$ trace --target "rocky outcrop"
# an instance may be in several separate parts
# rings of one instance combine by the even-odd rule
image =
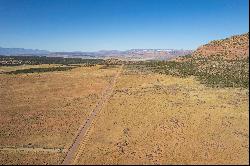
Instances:
[[[204,57],[212,56],[222,56],[227,59],[240,59],[245,58],[249,56],[249,33],[247,33],[245,34],[232,36],[232,37],[220,40],[215,40],[198,48],[192,55],[194,57],[206,56]]]

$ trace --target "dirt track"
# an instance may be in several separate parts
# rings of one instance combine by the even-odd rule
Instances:
[[[85,136],[90,128],[92,123],[99,112],[110,97],[113,91],[113,89],[117,79],[122,71],[123,67],[123,64],[120,69],[117,73],[112,81],[112,83],[106,88],[105,92],[103,92],[101,100],[98,102],[96,106],[90,114],[86,121],[82,123],[81,127],[79,128],[79,132],[72,145],[69,149],[66,156],[63,161],[62,164],[63,165],[68,165],[73,163],[75,156],[76,156],[82,141],[84,140]]]
[[[31,148],[17,147],[1,147],[0,150],[3,151],[15,151],[13,152],[17,151],[32,152],[48,152],[55,153],[62,152],[66,152],[66,149],[54,148],[37,148],[29,147]]]

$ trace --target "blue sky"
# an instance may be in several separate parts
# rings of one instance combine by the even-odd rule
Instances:
[[[16,47],[46,49],[52,51],[93,51],[105,49],[111,49],[124,50],[134,48],[166,48],[189,49],[195,49],[202,44],[204,44],[211,40],[224,38],[236,34],[245,33],[249,31],[249,0],[0,0],[0,47]]]

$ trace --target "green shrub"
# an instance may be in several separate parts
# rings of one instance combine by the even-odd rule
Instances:
[[[18,70],[13,71],[5,73],[8,74],[15,74],[30,73],[35,73],[48,72],[61,71],[65,71],[70,70],[76,67],[52,67],[50,68],[33,68]]]
[[[210,57],[204,57],[200,56],[195,58],[190,56],[183,57],[184,61],[152,61],[139,65],[143,68],[142,66],[148,70],[158,73],[177,76],[182,77],[195,76],[202,83],[212,87],[238,87],[249,88],[249,58],[243,59],[228,60],[219,55],[215,55]]]

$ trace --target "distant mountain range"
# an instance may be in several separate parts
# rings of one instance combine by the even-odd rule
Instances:
[[[33,55],[40,54],[49,54],[50,52],[46,50],[32,49],[16,48],[4,48],[0,47],[0,55],[28,55],[35,54]]]
[[[182,56],[189,54],[190,54],[194,51],[190,50],[189,50],[169,49],[132,49],[124,51],[114,50],[104,50],[93,52],[54,52],[50,54],[50,56],[69,57],[88,58],[113,58],[128,59],[132,60],[137,59],[147,60],[148,59],[157,59],[161,60],[168,59],[175,57]]]
[[[102,50],[94,52],[83,52],[79,51],[71,52],[52,52],[45,50],[32,49],[16,48],[4,48],[0,47],[0,55],[16,55],[23,56],[28,55],[39,56],[60,57],[73,58],[71,57],[84,58],[103,58],[101,59],[110,58],[121,58],[133,60],[134,59],[140,59],[144,60],[151,59],[157,59],[161,60],[170,59],[175,57],[182,56],[189,54],[190,54],[194,51],[190,50],[176,49],[132,49],[124,51],[114,50]]]

